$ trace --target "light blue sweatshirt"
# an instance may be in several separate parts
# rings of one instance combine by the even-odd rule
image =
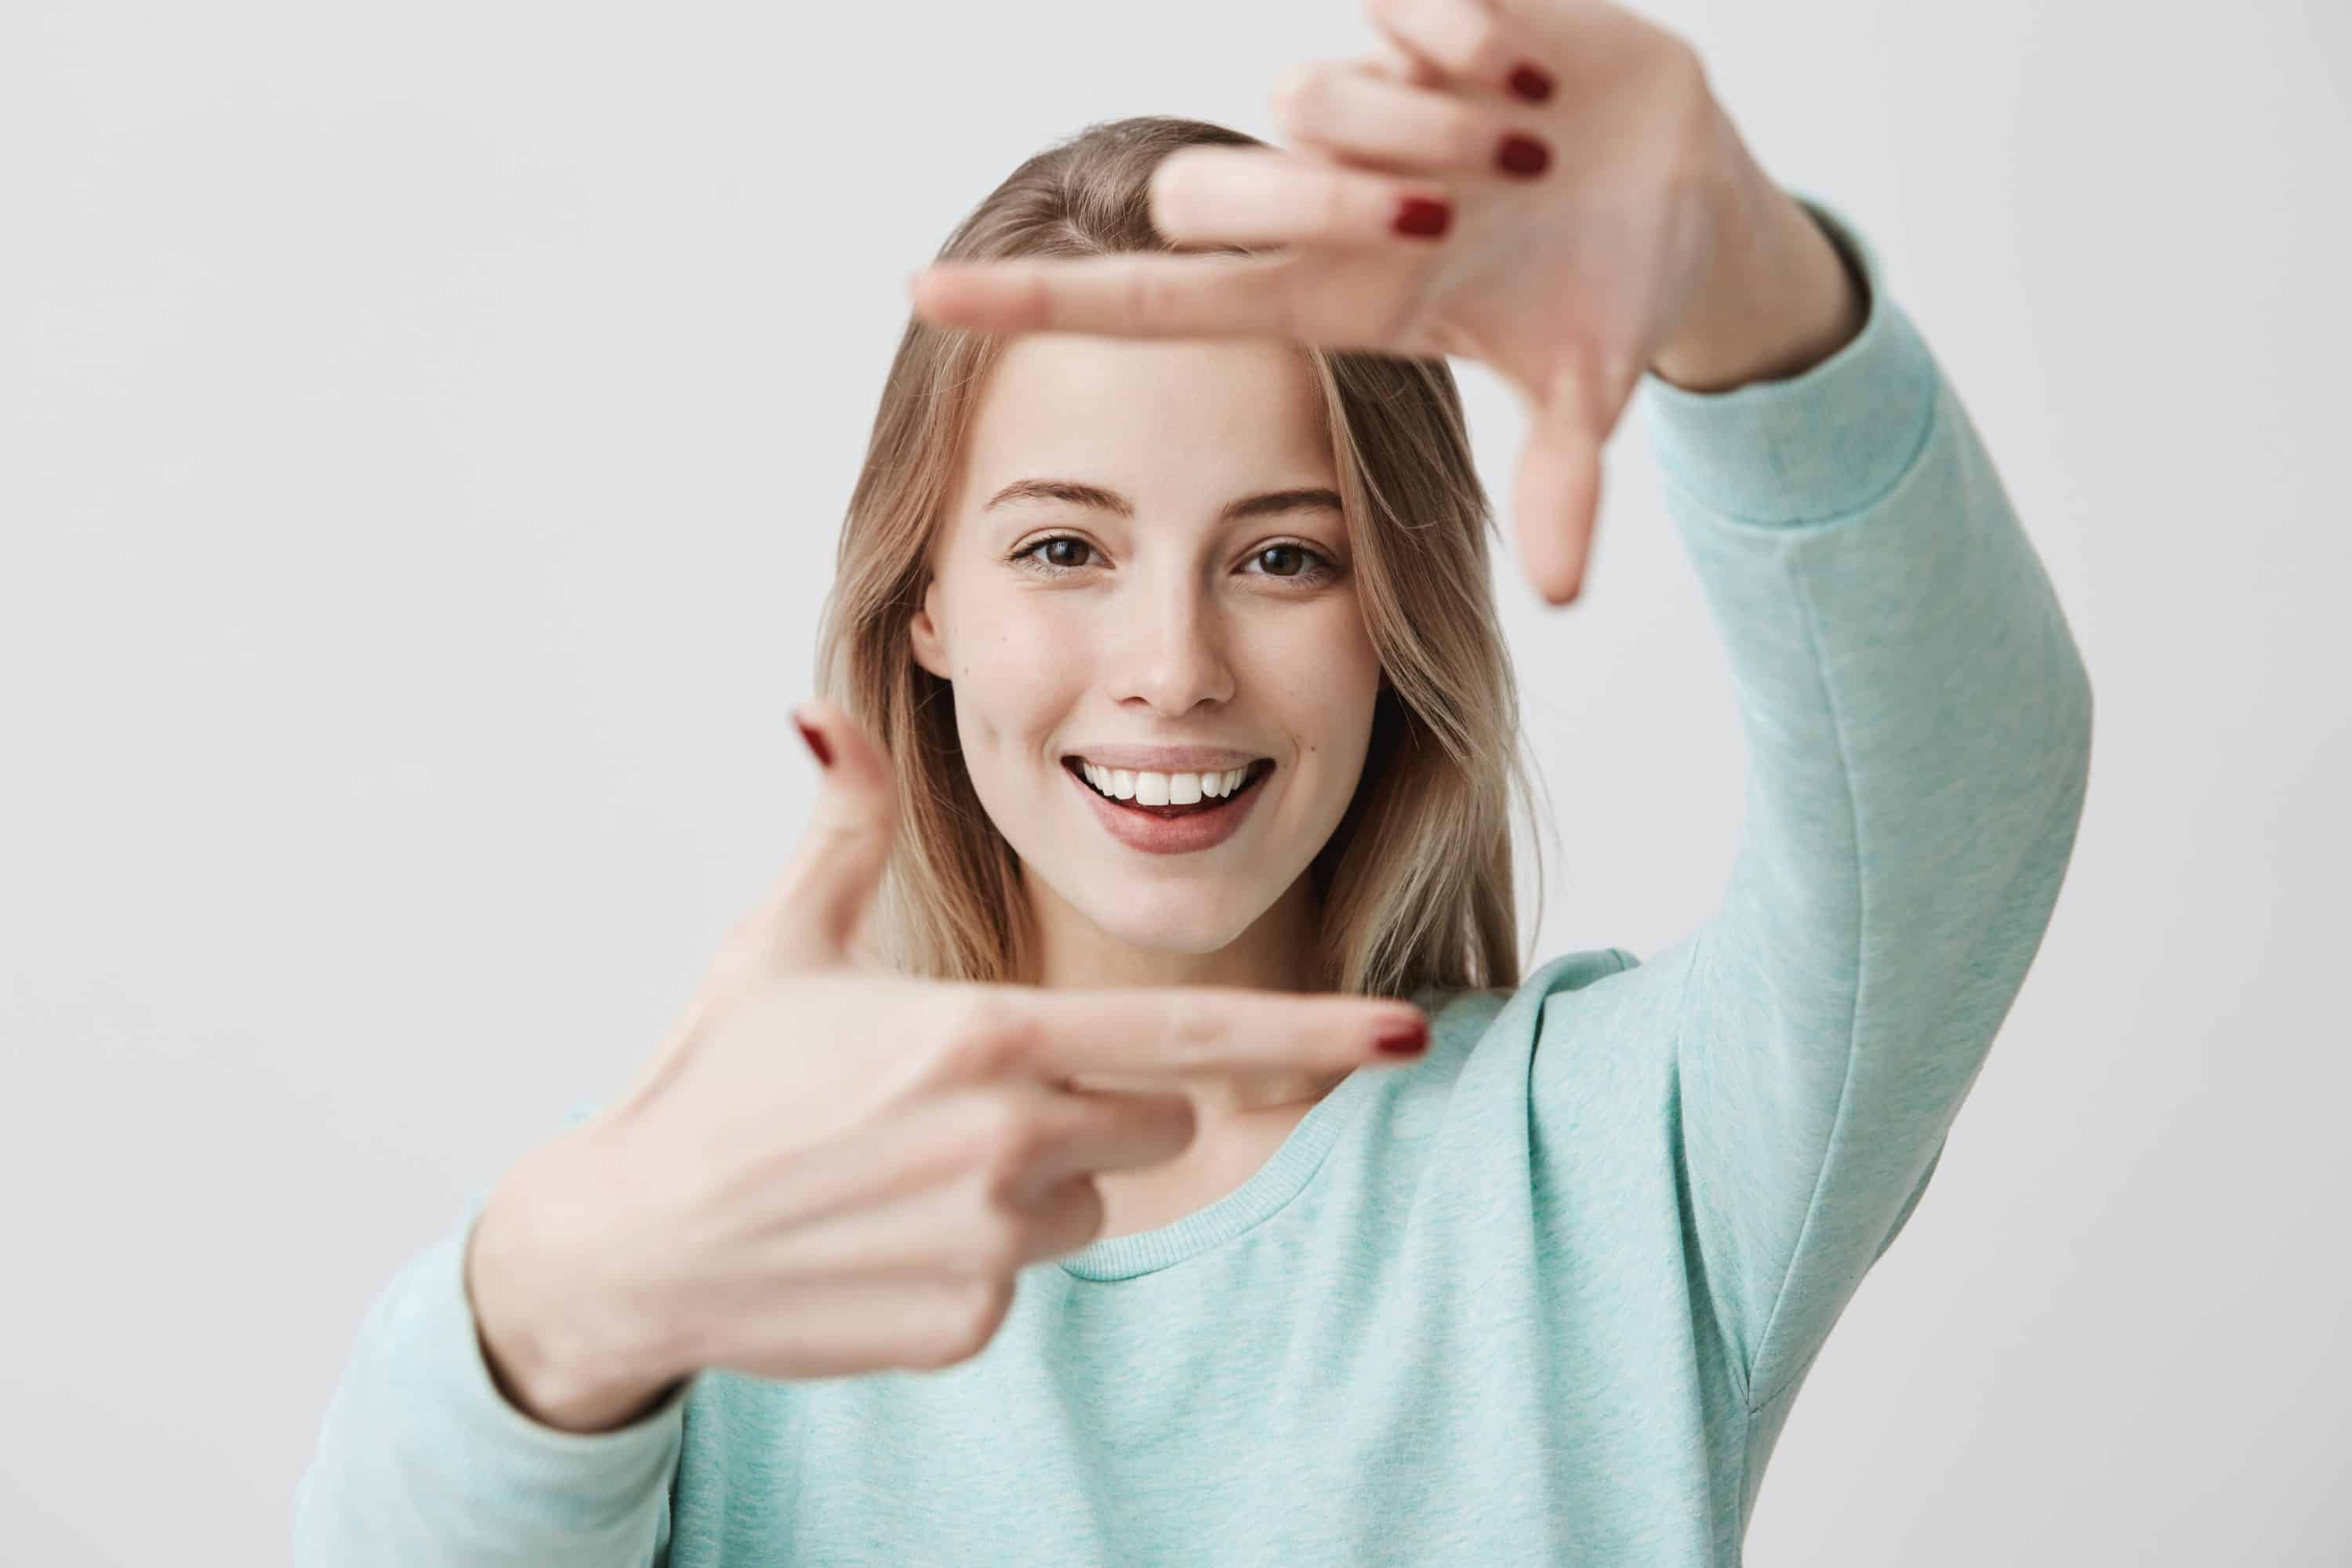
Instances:
[[[463,1246],[485,1194],[397,1273],[365,1317],[296,1498],[298,1564],[1734,1564],[1777,1436],[1818,1352],[1867,1271],[1906,1225],[2040,943],[2073,848],[2087,777],[2092,694],[2060,606],[1971,423],[1853,226],[1832,207],[1799,196],[1859,266],[1872,300],[1862,335],[1802,376],[1702,395],[1647,377],[1640,392],[1674,515],[1734,671],[1748,757],[1744,835],[1719,910],[1685,939],[1643,962],[1617,948],[1558,955],[1510,993],[1420,994],[1436,1024],[1423,1061],[1357,1071],[1314,1107],[1260,1172],[1200,1213],[1025,1268],[1008,1318],[981,1355],[946,1369],[787,1384],[709,1370],[630,1427],[589,1436],[545,1429],[503,1402],[487,1373],[461,1279]]]

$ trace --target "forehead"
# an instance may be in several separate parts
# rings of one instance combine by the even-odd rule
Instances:
[[[1305,353],[1296,345],[1270,340],[1139,341],[1063,334],[1027,334],[1008,342],[982,384],[967,444],[964,494],[988,494],[1012,479],[1045,473],[1142,483],[1148,476],[1185,477],[1211,488],[1276,479],[1293,483],[1330,480],[1331,460],[1321,392]]]

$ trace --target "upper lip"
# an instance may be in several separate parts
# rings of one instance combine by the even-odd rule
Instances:
[[[1108,745],[1079,747],[1066,754],[1091,763],[1133,771],[1176,772],[1228,771],[1251,764],[1264,756],[1226,748],[1197,746]]]

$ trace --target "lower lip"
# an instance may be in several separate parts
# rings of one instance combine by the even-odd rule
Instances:
[[[1059,770],[1082,793],[1107,830],[1129,847],[1150,854],[1181,854],[1203,850],[1223,843],[1238,830],[1270,782],[1271,771],[1225,804],[1212,809],[1174,817],[1163,817],[1129,807],[1104,796],[1066,766]]]

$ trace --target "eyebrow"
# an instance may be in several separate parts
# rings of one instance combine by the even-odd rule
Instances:
[[[1051,501],[1108,511],[1131,520],[1136,510],[1128,499],[1115,490],[1079,481],[1054,479],[1024,479],[1007,485],[984,504],[983,510],[1023,501]],[[1307,487],[1267,492],[1239,499],[1228,504],[1220,514],[1220,524],[1304,510],[1326,509],[1339,512],[1344,510],[1340,496],[1328,488]]]

